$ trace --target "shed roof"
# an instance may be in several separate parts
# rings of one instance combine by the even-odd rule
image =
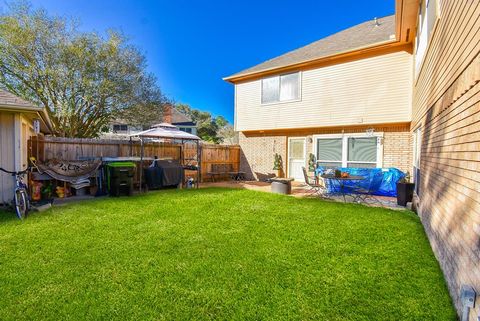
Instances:
[[[395,14],[378,19],[376,24],[374,20],[367,21],[336,33],[302,47],[279,56],[224,78],[224,80],[232,80],[235,78],[266,71],[274,70],[280,68],[311,61],[346,52],[352,51],[382,43],[395,40]]]
[[[44,109],[31,103],[5,90],[0,88],[0,106],[6,107],[10,107],[13,109],[40,110]]]
[[[11,93],[4,89],[0,88],[0,110],[15,112],[34,114],[38,115],[41,120],[42,127],[42,131],[46,133],[52,133],[52,124],[49,116],[45,109],[45,108],[35,105]]]

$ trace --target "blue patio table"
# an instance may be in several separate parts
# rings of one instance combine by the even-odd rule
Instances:
[[[319,176],[323,178],[324,179],[331,180],[337,183],[337,184],[340,188],[339,190],[341,195],[343,196],[344,202],[346,202],[346,196],[354,194],[356,189],[355,184],[349,184],[347,185],[344,183],[349,182],[358,182],[363,180],[366,178],[363,176],[357,176],[351,175],[347,177],[337,177],[334,175],[323,174]]]

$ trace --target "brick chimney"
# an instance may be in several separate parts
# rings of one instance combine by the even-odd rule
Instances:
[[[168,103],[166,103],[163,108],[163,122],[171,124],[172,122],[172,111],[173,107],[172,104]]]

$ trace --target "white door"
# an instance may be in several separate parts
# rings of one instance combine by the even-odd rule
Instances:
[[[305,157],[305,138],[289,138],[288,145],[289,145],[288,150],[288,176],[295,179],[295,180],[300,181],[304,180],[302,169],[302,167],[305,167],[306,160]]]

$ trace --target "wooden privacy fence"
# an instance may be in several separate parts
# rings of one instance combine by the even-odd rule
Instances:
[[[91,158],[110,157],[130,157],[128,156],[140,157],[141,151],[140,141],[101,139],[65,138],[55,137],[37,137],[33,136],[29,141],[28,147],[29,155],[34,157],[41,162],[45,162],[50,159],[73,160],[78,160]],[[240,147],[236,145],[219,145],[201,144],[202,181],[209,178],[207,173],[212,171],[212,164],[231,164],[234,170],[239,170],[240,164]],[[196,143],[191,143],[179,144],[167,142],[155,142],[153,143],[144,143],[144,157],[152,157],[156,156],[162,159],[170,159],[179,160],[183,159],[185,164],[192,164],[197,165],[196,158]]]
[[[207,173],[212,171],[212,164],[231,164],[233,171],[239,171],[240,165],[240,147],[237,145],[202,145],[201,151],[202,159],[202,167],[201,171],[203,180],[210,179]]]

